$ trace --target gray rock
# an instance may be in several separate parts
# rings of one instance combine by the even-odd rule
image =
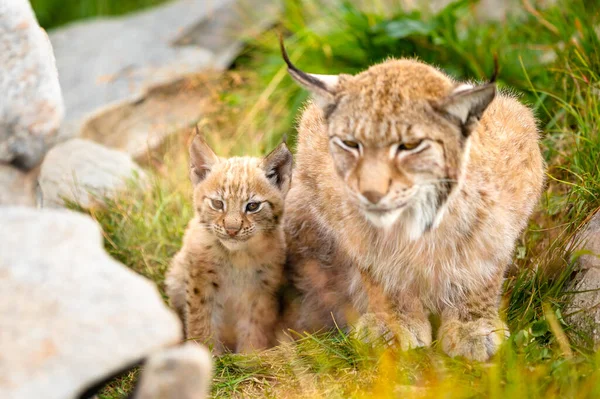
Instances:
[[[568,318],[582,332],[593,341],[595,347],[600,346],[600,213],[596,213],[573,242],[575,253],[579,255],[576,266],[576,275],[569,290],[577,293],[573,295],[565,313],[572,315]]]
[[[159,147],[167,136],[197,123],[199,113],[209,105],[210,93],[206,88],[206,77],[190,75],[177,81],[154,87],[143,94],[145,100],[136,102],[127,101],[103,108],[96,113],[90,116],[80,128],[79,136],[84,138],[127,153],[139,162],[147,161],[152,149]]]
[[[176,315],[166,307],[154,284],[115,261],[105,253],[100,228],[90,217],[65,210],[39,210],[15,207],[0,208],[0,291],[5,299],[0,304],[0,389],[3,398],[22,399],[36,398],[55,399],[74,398],[91,385],[145,357],[181,341],[181,325]]]
[[[59,127],[64,113],[64,109],[51,45],[46,34],[39,26],[28,1],[22,0],[1,0],[0,6],[0,91],[2,98],[0,102],[0,162],[13,164],[24,169],[29,169],[37,165],[45,154],[48,143]]]
[[[210,352],[204,347],[192,342],[188,342],[184,346],[169,349],[154,355],[147,360],[137,390],[136,399],[202,399],[208,396],[212,372],[212,362]]]
[[[50,33],[57,60],[57,65],[66,105],[66,118],[57,141],[79,135],[109,146],[117,144],[115,148],[126,150],[136,159],[159,142],[167,134],[188,126],[202,114],[201,106],[183,108],[187,111],[177,110],[182,101],[173,101],[170,106],[138,106],[149,100],[155,100],[155,86],[164,88],[174,84],[170,92],[174,97],[180,95],[177,90],[182,78],[200,71],[217,70],[226,67],[240,50],[242,40],[275,19],[277,0],[179,0],[140,12],[121,17],[90,20],[73,24]],[[170,104],[164,97],[165,90],[161,90],[161,104]],[[192,105],[196,98],[194,93],[187,103]],[[254,12],[240,12],[242,3],[247,5],[242,9]],[[116,125],[120,139],[113,132]],[[127,145],[129,139],[137,145]],[[121,122],[123,116],[130,117]]]
[[[43,162],[38,180],[41,193],[43,207],[63,207],[66,201],[74,202],[85,208],[103,204],[104,199],[113,197],[128,187],[128,182],[140,184],[145,184],[145,174],[138,165],[134,163],[128,154],[107,148],[99,144],[84,139],[71,139],[52,148],[48,153]]]
[[[35,194],[36,180],[39,170],[35,169],[28,172],[24,172],[12,166],[8,165],[0,164],[0,206],[14,205],[35,206],[36,202]]]
[[[598,256],[600,253],[600,212],[593,216],[579,234],[574,242],[577,248],[576,250],[581,252],[581,256],[578,257],[578,267],[583,270],[596,269],[600,269],[600,257]]]
[[[225,68],[230,64],[243,48],[243,42],[248,38],[256,37],[270,25],[274,23],[280,10],[280,2],[273,0],[221,0],[216,10],[206,17],[200,19],[194,24],[185,30],[172,43],[177,46],[195,46],[209,50],[217,57],[215,63],[218,68]]]

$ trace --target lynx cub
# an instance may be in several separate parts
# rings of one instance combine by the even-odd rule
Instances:
[[[285,196],[291,183],[292,155],[283,143],[263,159],[244,157],[224,159],[218,157],[197,134],[190,148],[191,163],[190,175],[194,188],[195,216],[187,227],[182,248],[174,258],[166,279],[166,288],[172,304],[184,322],[187,338],[214,344],[214,352],[220,354],[226,349],[237,352],[245,352],[265,348],[272,344],[278,309],[276,293],[281,284],[285,254],[285,240],[281,222]]]
[[[388,60],[357,75],[314,75],[303,72],[290,63],[281,44],[291,77],[312,93],[314,101],[305,110],[299,127],[294,184],[286,200],[286,231],[288,247],[288,264],[293,282],[302,295],[291,308],[298,310],[291,327],[297,330],[316,330],[333,325],[331,314],[339,325],[348,324],[352,314],[361,315],[357,325],[384,332],[382,325],[388,324],[403,348],[428,345],[432,342],[432,329],[428,317],[432,312],[442,316],[437,337],[443,350],[450,355],[485,360],[495,353],[507,330],[499,315],[499,303],[504,275],[511,259],[516,240],[525,227],[542,190],[544,166],[538,143],[538,133],[532,112],[513,97],[497,92],[494,82],[476,86],[457,83],[437,69],[412,59]],[[388,299],[387,307],[377,306],[371,294],[375,288]]]

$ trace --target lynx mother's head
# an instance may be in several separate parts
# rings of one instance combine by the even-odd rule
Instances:
[[[497,93],[493,78],[490,83],[478,86],[457,83],[433,67],[411,59],[388,60],[356,75],[320,75],[303,72],[291,63],[281,41],[282,54],[292,79],[311,92],[315,104],[322,109],[329,141],[329,151],[338,176],[345,184],[350,201],[374,227],[388,229],[402,221],[411,239],[416,239],[439,223],[449,196],[460,183],[468,157],[471,135],[483,113]]]

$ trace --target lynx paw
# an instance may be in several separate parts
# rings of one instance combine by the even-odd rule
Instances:
[[[482,319],[466,322],[462,322],[458,320],[452,320],[442,324],[439,332],[440,340],[443,351],[451,357],[462,356],[471,360],[482,361],[486,361],[496,353],[503,340],[509,336],[508,329],[504,323],[498,320]]]
[[[392,326],[385,322],[383,316],[372,313],[366,313],[360,317],[354,329],[355,336],[362,341],[371,344],[379,340],[391,344],[398,344],[402,350],[406,350],[418,347],[427,346],[431,344],[431,328],[428,322],[424,323],[418,322],[406,322],[408,321],[394,322]]]

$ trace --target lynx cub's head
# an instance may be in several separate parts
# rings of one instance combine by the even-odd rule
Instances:
[[[271,232],[278,228],[282,216],[285,196],[290,187],[292,167],[292,155],[285,144],[281,144],[263,159],[248,157],[219,158],[199,135],[196,135],[190,147],[190,176],[194,189],[194,200],[195,208],[201,222],[209,232],[215,235],[225,248],[232,250],[243,249],[251,239]]]
[[[462,177],[462,171],[468,158],[470,136],[486,108],[494,98],[496,91],[494,82],[475,87],[456,83],[433,67],[410,59],[392,60],[376,65],[357,75],[318,75],[306,73],[298,69],[289,61],[282,43],[282,52],[292,78],[311,92],[316,105],[321,108],[329,139],[329,151],[339,178],[343,180],[350,200],[373,226],[389,229],[401,219],[411,238],[417,238],[436,225],[441,217],[446,200]]]

